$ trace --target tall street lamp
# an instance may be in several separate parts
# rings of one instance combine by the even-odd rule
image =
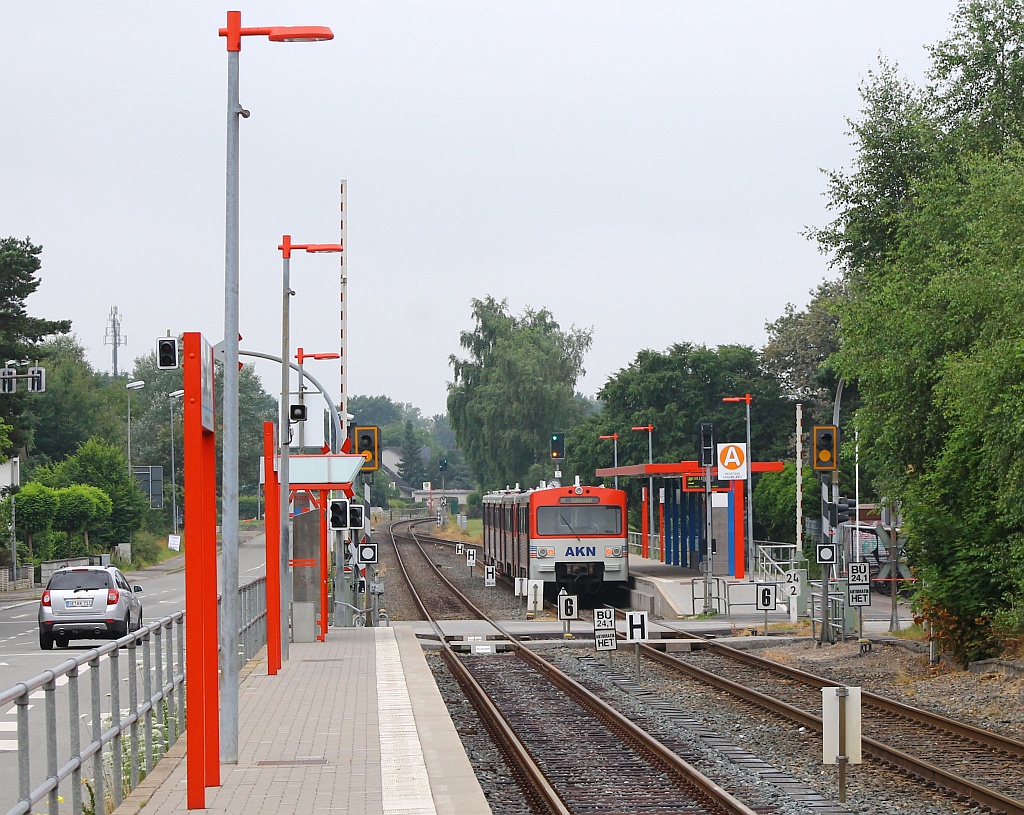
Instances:
[[[614,444],[613,453],[614,457],[613,459],[614,467],[618,468],[617,448],[617,444],[619,436],[616,432],[610,435],[602,435],[598,438],[605,440],[612,439]],[[618,476],[614,475],[614,485],[615,489],[618,489]]]
[[[649,517],[648,535],[647,540],[644,542],[647,552],[642,556],[647,557],[649,553],[650,540],[653,533],[654,526],[653,475],[649,475],[648,503]],[[653,428],[652,423],[645,426],[636,426],[631,429],[635,431],[648,431],[649,455],[649,464],[653,464],[653,448],[652,444]]]
[[[735,403],[744,402],[746,406],[746,457],[747,461],[746,480],[746,525],[747,529],[746,552],[746,566],[749,579],[754,580],[753,568],[754,562],[752,488],[751,424],[750,417],[751,394],[748,393],[741,397],[725,397],[722,401],[726,403]]]
[[[176,496],[176,480],[175,457],[174,432],[174,411],[175,399],[183,397],[185,392],[182,388],[167,394],[169,399],[170,417],[171,476],[172,498],[172,515],[173,531],[175,535],[179,535],[179,523],[178,508]]]
[[[222,557],[222,623],[220,627],[220,649],[223,656],[221,758],[224,763],[236,764],[238,760],[238,661],[231,656],[238,653],[239,608],[236,588],[239,576],[238,557],[238,432],[239,410],[239,244],[238,221],[239,165],[239,117],[247,118],[250,113],[239,104],[239,58],[242,36],[264,36],[273,42],[308,42],[334,39],[332,31],[326,27],[289,27],[285,26],[242,28],[240,11],[227,11],[227,27],[219,29],[219,36],[225,37],[228,63],[225,266],[225,349],[223,390]]]
[[[126,384],[127,394],[127,448],[128,470],[129,476],[134,477],[132,465],[131,448],[131,391],[143,388],[146,383],[142,380],[137,380]]]
[[[289,659],[289,622],[292,590],[290,566],[291,550],[290,487],[289,458],[291,434],[290,423],[290,336],[290,297],[293,293],[290,287],[290,258],[293,250],[303,250],[309,253],[335,253],[343,251],[341,244],[317,244],[297,245],[292,243],[290,235],[284,235],[278,248],[282,253],[283,262],[282,315],[282,363],[279,432],[280,442],[279,482],[280,486],[280,571],[282,587],[281,618],[280,622],[281,630],[282,661]]]

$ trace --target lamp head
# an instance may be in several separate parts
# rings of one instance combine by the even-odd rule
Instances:
[[[182,397],[185,392],[183,389],[180,389],[167,394],[169,398],[175,398]]]
[[[146,383],[142,380],[138,380],[136,381],[130,382],[125,385],[126,389],[134,390],[135,389],[140,389],[144,387]]]
[[[332,40],[334,36],[332,31],[329,27],[311,26],[280,26],[271,28],[268,35],[268,39],[273,42],[316,42]]]

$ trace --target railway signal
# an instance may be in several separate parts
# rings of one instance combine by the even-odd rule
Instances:
[[[838,464],[839,432],[835,425],[813,426],[812,468],[816,471],[836,471]]]
[[[168,369],[177,369],[179,366],[178,343],[177,339],[173,337],[163,337],[157,339],[157,368],[165,370]]]
[[[365,506],[352,500],[348,507],[348,529],[362,530],[365,525]]]
[[[328,529],[337,531],[348,529],[349,515],[349,503],[347,499],[329,499],[327,509],[328,517]]]
[[[565,433],[556,432],[551,434],[550,456],[552,460],[562,460],[565,456]]]
[[[377,471],[380,466],[379,443],[380,431],[378,426],[355,426],[354,431],[354,454],[363,455],[366,461],[360,468],[361,472]]]

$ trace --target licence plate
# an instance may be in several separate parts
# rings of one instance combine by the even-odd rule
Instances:
[[[69,599],[65,601],[66,608],[92,608],[92,598],[89,599]]]

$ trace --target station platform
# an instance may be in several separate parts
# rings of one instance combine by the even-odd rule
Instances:
[[[630,571],[634,584],[630,594],[631,607],[636,610],[646,610],[662,624],[677,628],[673,621],[685,621],[685,629],[697,633],[714,630],[716,619],[719,625],[726,620],[733,626],[743,626],[763,621],[764,613],[756,610],[756,583],[752,580],[727,577],[715,577],[717,585],[723,588],[728,610],[717,617],[706,620],[694,620],[703,610],[703,575],[695,570],[647,559],[630,554]],[[893,617],[892,598],[873,591],[871,595],[871,605],[863,608],[863,625],[865,634],[879,634],[888,631]],[[898,597],[895,612],[901,628],[907,628],[914,622],[909,603]],[[788,619],[788,611],[781,603],[777,611],[769,612],[769,623]]]
[[[325,642],[291,643],[290,657],[276,676],[268,676],[262,657],[250,662],[242,673],[239,694],[239,759],[236,765],[221,765],[221,786],[206,789],[206,811],[252,815],[334,811],[360,815],[490,815],[491,811],[412,628],[397,622],[391,628],[332,628]],[[188,811],[186,792],[187,733],[117,809],[115,815],[180,815]]]

